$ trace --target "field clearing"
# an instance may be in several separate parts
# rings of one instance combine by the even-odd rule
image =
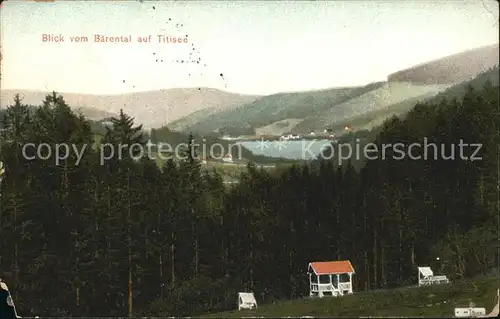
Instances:
[[[486,307],[486,314],[491,311],[496,301],[497,290],[500,286],[500,279],[496,276],[490,276],[460,281],[448,284],[420,287],[407,287],[389,290],[383,290],[364,292],[358,292],[338,298],[333,297],[315,298],[306,298],[260,305],[256,310],[236,311],[210,314],[203,317],[213,318],[260,317],[285,317],[289,316],[296,317],[306,316],[321,317],[363,317],[367,318],[382,317],[386,318],[419,317],[454,317],[454,307],[468,307],[470,302],[474,302],[477,307]]]

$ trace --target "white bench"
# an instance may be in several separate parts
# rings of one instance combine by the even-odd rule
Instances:
[[[447,276],[442,275],[438,276],[434,276],[432,269],[429,267],[418,267],[418,286],[436,284],[449,283],[449,278],[448,280]]]

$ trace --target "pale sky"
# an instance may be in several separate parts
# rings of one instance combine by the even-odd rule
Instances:
[[[19,89],[98,94],[111,94],[183,87],[208,87],[248,94],[264,94],[366,84],[375,81],[385,80],[388,74],[426,61],[480,46],[498,43],[498,6],[494,0],[478,0],[354,1],[190,1],[185,2],[151,1],[59,1],[52,3],[11,1],[3,2],[0,15],[2,38],[2,89]],[[110,36],[131,36],[132,43],[93,43],[95,33]],[[188,44],[157,43],[157,34],[188,37]],[[42,34],[63,34],[65,43],[42,43]],[[71,43],[70,36],[88,36],[89,43]],[[137,37],[152,35],[153,43],[137,43]],[[199,56],[200,63],[179,63],[175,60],[190,60],[190,52],[193,60]]]

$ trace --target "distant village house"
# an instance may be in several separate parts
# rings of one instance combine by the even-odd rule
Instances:
[[[224,156],[222,160],[227,163],[232,163],[233,161],[232,155],[230,154],[228,154]]]

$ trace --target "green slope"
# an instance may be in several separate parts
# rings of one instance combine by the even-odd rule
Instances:
[[[314,114],[319,114],[323,111],[328,109],[334,105],[345,101],[351,98],[362,94],[384,84],[380,83],[374,83],[364,87],[336,88],[327,90],[276,94],[261,98],[253,102],[239,107],[235,109],[228,110],[209,115],[190,127],[189,130],[200,133],[205,134],[212,132],[221,128],[231,127],[238,128],[255,128],[265,126],[284,119],[291,118],[305,118]],[[168,126],[173,127],[179,125],[177,121]]]
[[[500,74],[499,66],[498,65],[479,74],[471,80],[462,82],[453,86],[446,90],[440,93],[430,100],[434,103],[438,103],[443,100],[449,100],[453,99],[462,100],[469,86],[475,89],[483,88],[485,84],[489,81],[493,86],[498,87]]]
[[[393,116],[402,116],[412,109],[418,102],[429,102],[438,105],[441,101],[455,99],[462,100],[469,86],[475,89],[479,89],[483,87],[488,80],[493,86],[498,87],[500,74],[498,66],[481,73],[472,79],[452,86],[436,94],[431,90],[429,93],[404,100],[403,101],[378,110],[366,113],[362,115],[349,118],[349,124],[356,130],[369,130],[381,124],[386,119]],[[344,127],[344,123],[330,125],[333,131],[342,131]]]
[[[427,97],[433,96],[449,87],[449,85],[414,85],[407,83],[397,83],[377,82],[362,87],[340,88],[327,90],[306,92],[277,94],[261,98],[253,102],[234,109],[218,112],[208,110],[204,115],[198,112],[168,126],[173,129],[181,127],[197,133],[206,134],[216,131],[224,131],[234,135],[246,135],[264,131],[268,134],[273,132],[272,127],[288,119],[293,119],[299,123],[290,127],[289,132],[303,134],[313,131],[321,131],[326,127],[344,125],[351,122],[353,118],[359,117],[374,112],[390,110],[391,106],[396,104],[396,108],[400,108],[402,102],[409,101],[407,109],[412,107],[417,97],[422,99]],[[273,134],[278,135],[282,133],[282,129],[276,128]]]
[[[449,87],[449,85],[413,85],[409,83],[404,83],[390,82],[367,92],[359,96],[353,97],[346,101],[324,111],[318,114],[307,118],[295,127],[292,131],[298,133],[304,133],[321,130],[325,127],[329,127],[335,125],[349,125],[354,127],[351,122],[353,118],[359,117],[374,112],[391,110],[393,104],[396,108],[400,108],[402,103],[407,106],[408,111],[413,106],[415,99],[422,99],[435,95]],[[408,101],[408,103],[403,102]]]
[[[209,116],[216,113],[221,112],[218,108],[214,107],[209,107],[204,109],[196,111],[192,113],[187,116],[180,119],[172,122],[167,125],[172,130],[176,131],[180,131],[187,130],[195,124],[204,120]]]
[[[351,143],[357,138],[361,138],[364,142],[375,140],[375,134],[379,131],[381,126],[385,120],[394,116],[400,117],[404,117],[417,103],[424,102],[437,105],[444,100],[462,100],[469,86],[475,89],[481,89],[488,81],[495,87],[499,87],[499,79],[500,75],[499,68],[495,67],[480,74],[471,80],[460,83],[456,85],[452,86],[436,95],[434,94],[426,94],[405,100],[399,103],[394,104],[382,109],[366,113],[349,119],[349,123],[354,129],[354,135],[348,134],[344,134],[344,123],[339,123],[331,125],[332,131],[338,135],[338,144],[347,143]],[[356,169],[364,167],[365,159],[357,159],[352,162]],[[358,133],[362,133],[369,130],[369,139],[361,135],[358,137]],[[327,152],[322,155],[327,158],[331,158]],[[355,148],[354,143],[351,148]]]
[[[450,284],[421,287],[409,287],[396,289],[365,292],[359,292],[341,297],[307,298],[273,303],[259,306],[256,310],[238,311],[211,314],[203,317],[224,318],[231,318],[251,316],[262,317],[284,317],[289,316],[298,317],[303,316],[326,317],[446,317],[454,317],[454,307],[468,307],[470,301],[475,303],[476,307],[485,308],[487,313],[491,311],[495,302],[497,289],[500,288],[499,276],[491,276],[462,281]]]

